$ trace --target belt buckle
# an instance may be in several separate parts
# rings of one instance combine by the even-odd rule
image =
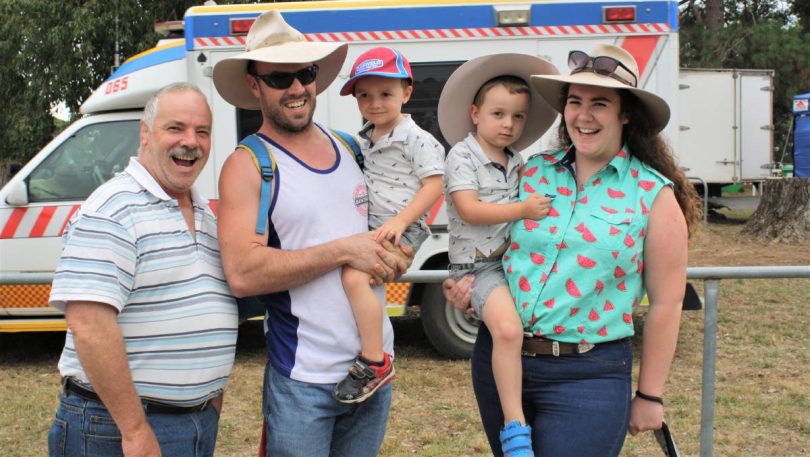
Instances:
[[[589,351],[595,347],[595,345],[591,343],[579,343],[577,346],[577,350],[579,354],[585,353]]]

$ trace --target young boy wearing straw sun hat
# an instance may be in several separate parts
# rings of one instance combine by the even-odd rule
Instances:
[[[619,47],[600,43],[589,53],[573,50],[569,55],[570,75],[533,75],[530,82],[544,100],[563,116],[558,132],[560,149],[540,153],[528,158],[520,185],[521,199],[532,193],[557,192],[552,214],[535,225],[513,224],[510,238],[516,248],[503,257],[507,280],[520,312],[522,325],[532,336],[523,341],[524,404],[528,422],[532,424],[534,453],[544,456],[619,456],[628,429],[631,434],[661,428],[663,417],[663,389],[676,344],[686,277],[688,235],[700,219],[696,195],[660,133],[669,120],[670,111],[664,99],[639,87],[640,75],[633,56]],[[489,364],[491,341],[486,329],[477,336],[472,369],[481,416],[497,407],[497,391],[491,386],[493,378]],[[638,384],[632,401],[632,337],[634,333],[633,308],[647,293],[650,305],[645,324]],[[498,414],[488,414],[483,423],[491,442],[499,424]],[[449,300],[456,301],[465,294],[448,281],[445,287]],[[539,252],[546,262],[537,262]]]
[[[451,275],[458,280],[468,275],[475,275],[475,287],[472,293],[472,307],[494,335],[492,366],[504,419],[500,439],[501,448],[506,456],[531,456],[531,427],[525,421],[521,401],[521,366],[520,351],[523,329],[505,279],[500,259],[509,248],[509,227],[512,222],[536,225],[549,211],[550,197],[535,194],[518,201],[517,196],[519,172],[523,163],[519,151],[535,142],[547,129],[556,117],[553,111],[528,85],[530,74],[557,74],[555,67],[543,59],[524,54],[499,54],[472,59],[457,69],[447,81],[440,97],[438,115],[441,130],[447,141],[455,145],[448,154],[445,165],[450,241],[449,251]]]

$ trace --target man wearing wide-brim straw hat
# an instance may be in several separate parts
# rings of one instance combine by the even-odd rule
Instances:
[[[376,456],[382,442],[391,400],[391,385],[381,388],[375,396],[358,406],[339,403],[330,396],[334,385],[344,377],[360,349],[360,339],[351,309],[341,284],[340,271],[344,264],[365,272],[381,283],[405,272],[412,258],[412,252],[385,251],[368,232],[366,186],[353,153],[326,128],[313,122],[317,94],[325,90],[341,70],[347,51],[347,44],[308,42],[302,34],[287,23],[276,10],[259,15],[247,35],[246,52],[218,63],[212,72],[217,91],[227,101],[242,109],[261,109],[262,125],[252,140],[245,139],[224,164],[219,185],[219,237],[226,278],[240,305],[261,303],[266,313],[265,330],[269,359],[265,373],[263,410],[268,456]],[[275,159],[266,214],[262,205],[263,179],[253,155],[269,153]],[[393,353],[393,332],[386,318],[384,329],[385,352]]]

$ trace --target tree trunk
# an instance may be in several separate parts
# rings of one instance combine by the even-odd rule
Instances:
[[[724,19],[723,0],[706,0],[706,9],[705,24],[709,32],[716,32],[724,27]]]
[[[810,244],[810,178],[777,178],[767,179],[762,186],[762,197],[756,210],[743,229],[743,233],[765,240],[775,242],[797,242]]]

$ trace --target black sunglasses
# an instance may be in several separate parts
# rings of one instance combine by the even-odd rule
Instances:
[[[633,87],[637,87],[638,82],[637,77],[631,70],[617,59],[607,56],[600,56],[592,57],[582,51],[570,51],[568,58],[568,64],[572,74],[588,71],[610,77],[616,80]],[[634,82],[631,82],[621,76],[617,75],[616,71],[619,67],[623,68],[626,72],[632,76]]]
[[[273,72],[261,75],[257,74],[252,74],[257,80],[261,80],[265,82],[265,84],[274,89],[288,89],[296,78],[304,87],[314,82],[317,76],[319,67],[314,64],[293,73],[289,72]]]

